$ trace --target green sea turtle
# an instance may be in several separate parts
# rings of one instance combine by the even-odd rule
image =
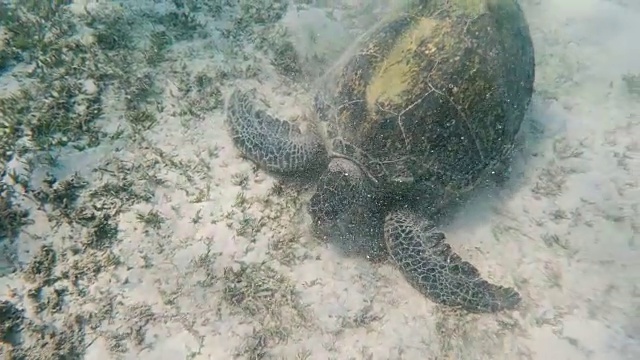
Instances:
[[[411,284],[434,302],[475,312],[494,312],[515,307],[522,299],[516,290],[490,283],[482,278],[478,270],[453,252],[433,220],[449,205],[485,179],[507,161],[532,96],[535,68],[533,47],[527,22],[517,0],[422,0],[404,12],[393,15],[363,36],[326,77],[316,97],[315,107],[303,130],[296,122],[281,119],[257,105],[255,90],[234,90],[227,102],[227,125],[235,144],[244,156],[268,171],[290,176],[310,175],[312,169],[322,169],[308,207],[315,228],[322,234],[336,238],[350,246],[366,248],[371,256],[382,254],[391,259]],[[367,243],[358,245],[357,234],[366,234]]]

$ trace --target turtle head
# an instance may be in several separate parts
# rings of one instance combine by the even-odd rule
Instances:
[[[358,206],[363,201],[366,196],[366,187],[364,175],[358,166],[353,162],[346,159],[338,158],[334,158],[330,162],[326,170],[319,178],[316,192],[310,200],[309,209],[315,223],[323,224],[329,222],[337,220],[345,214],[350,212],[352,208]]]
[[[356,252],[371,257],[378,257],[383,247],[380,241],[383,221],[381,211],[376,205],[375,187],[372,181],[355,162],[343,158],[333,158],[326,170],[319,178],[316,192],[312,197],[309,204],[309,210],[316,232],[350,253]]]

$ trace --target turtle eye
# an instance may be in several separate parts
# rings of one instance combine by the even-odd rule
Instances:
[[[321,176],[318,182],[318,186],[316,192],[312,197],[309,204],[309,210],[314,220],[333,221],[337,219],[344,213],[348,211],[348,208],[354,200],[354,192],[351,175],[348,171],[341,170],[329,171]]]
[[[340,214],[344,212],[349,200],[343,194],[339,194],[334,191],[324,191],[317,191],[312,197],[309,204],[309,211],[315,221],[320,221],[324,222],[329,221],[333,221],[339,218]]]
[[[311,199],[309,205],[309,212],[313,219],[314,223],[323,223],[335,219],[337,215],[335,211],[331,211],[324,201],[322,201],[321,196],[316,192]]]

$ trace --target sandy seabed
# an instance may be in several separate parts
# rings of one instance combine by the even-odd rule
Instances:
[[[523,147],[514,160],[511,178],[506,185],[479,192],[444,228],[452,247],[493,282],[516,287],[524,299],[515,311],[486,315],[472,315],[446,309],[427,300],[409,285],[394,267],[343,255],[310,235],[304,205],[311,189],[290,189],[240,157],[224,127],[224,101],[235,86],[260,88],[282,115],[298,115],[309,103],[309,81],[333,61],[353,37],[386,12],[388,2],[371,0],[313,1],[311,5],[275,5],[289,2],[207,1],[185,1],[195,30],[176,29],[189,19],[163,15],[186,13],[174,2],[131,1],[98,3],[87,0],[70,5],[70,17],[101,13],[117,15],[134,43],[125,57],[113,58],[114,74],[120,74],[116,60],[133,63],[123,75],[136,77],[121,87],[103,86],[97,78],[77,78],[85,94],[100,94],[103,112],[96,123],[106,134],[98,145],[79,151],[69,147],[55,149],[56,167],[42,161],[27,169],[18,158],[2,165],[24,175],[34,187],[53,193],[70,184],[46,186],[47,172],[59,180],[82,179],[75,199],[39,206],[37,198],[17,185],[17,203],[29,210],[30,223],[0,247],[0,296],[4,326],[0,351],[9,358],[44,359],[555,359],[640,359],[640,75],[640,3],[629,0],[522,0],[536,49],[536,91],[523,132]],[[1,74],[0,96],[5,97],[32,83],[27,74],[34,64],[22,63]],[[128,89],[142,84],[153,90],[143,110],[126,106]],[[104,25],[86,26],[74,35],[83,44],[104,43]],[[149,43],[156,45],[159,31],[172,40],[159,59],[150,62]],[[107,55],[103,59],[107,65],[117,49],[102,46]],[[292,69],[300,71],[293,79],[280,74]],[[267,12],[287,11],[274,21]],[[247,15],[262,16],[260,21],[243,21]],[[291,58],[280,58],[287,48]]]

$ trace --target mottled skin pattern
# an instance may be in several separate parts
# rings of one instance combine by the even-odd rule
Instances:
[[[227,122],[236,146],[242,151],[245,156],[258,163],[268,171],[287,173],[296,173],[310,168],[315,165],[326,166],[328,161],[327,150],[321,138],[312,133],[302,133],[298,127],[288,122],[275,118],[262,109],[257,109],[251,101],[255,96],[255,91],[243,93],[235,91],[231,96],[228,102],[231,106],[227,106]],[[250,123],[247,119],[251,119]]]
[[[341,239],[348,246],[361,247],[377,258],[382,251],[394,262],[412,285],[435,302],[476,312],[492,312],[515,307],[520,302],[520,295],[513,289],[491,284],[481,278],[478,270],[453,252],[433,222],[434,217],[453,201],[482,181],[508,157],[533,92],[534,54],[526,20],[516,0],[433,0],[420,2],[415,7],[370,31],[343,62],[327,75],[323,90],[317,97],[316,110],[324,131],[301,131],[297,126],[256,109],[251,93],[233,92],[228,104],[230,130],[236,144],[244,154],[268,170],[283,173],[301,173],[312,167],[326,168],[308,207],[316,228],[324,236]],[[369,242],[359,243],[355,234],[367,232]]]

